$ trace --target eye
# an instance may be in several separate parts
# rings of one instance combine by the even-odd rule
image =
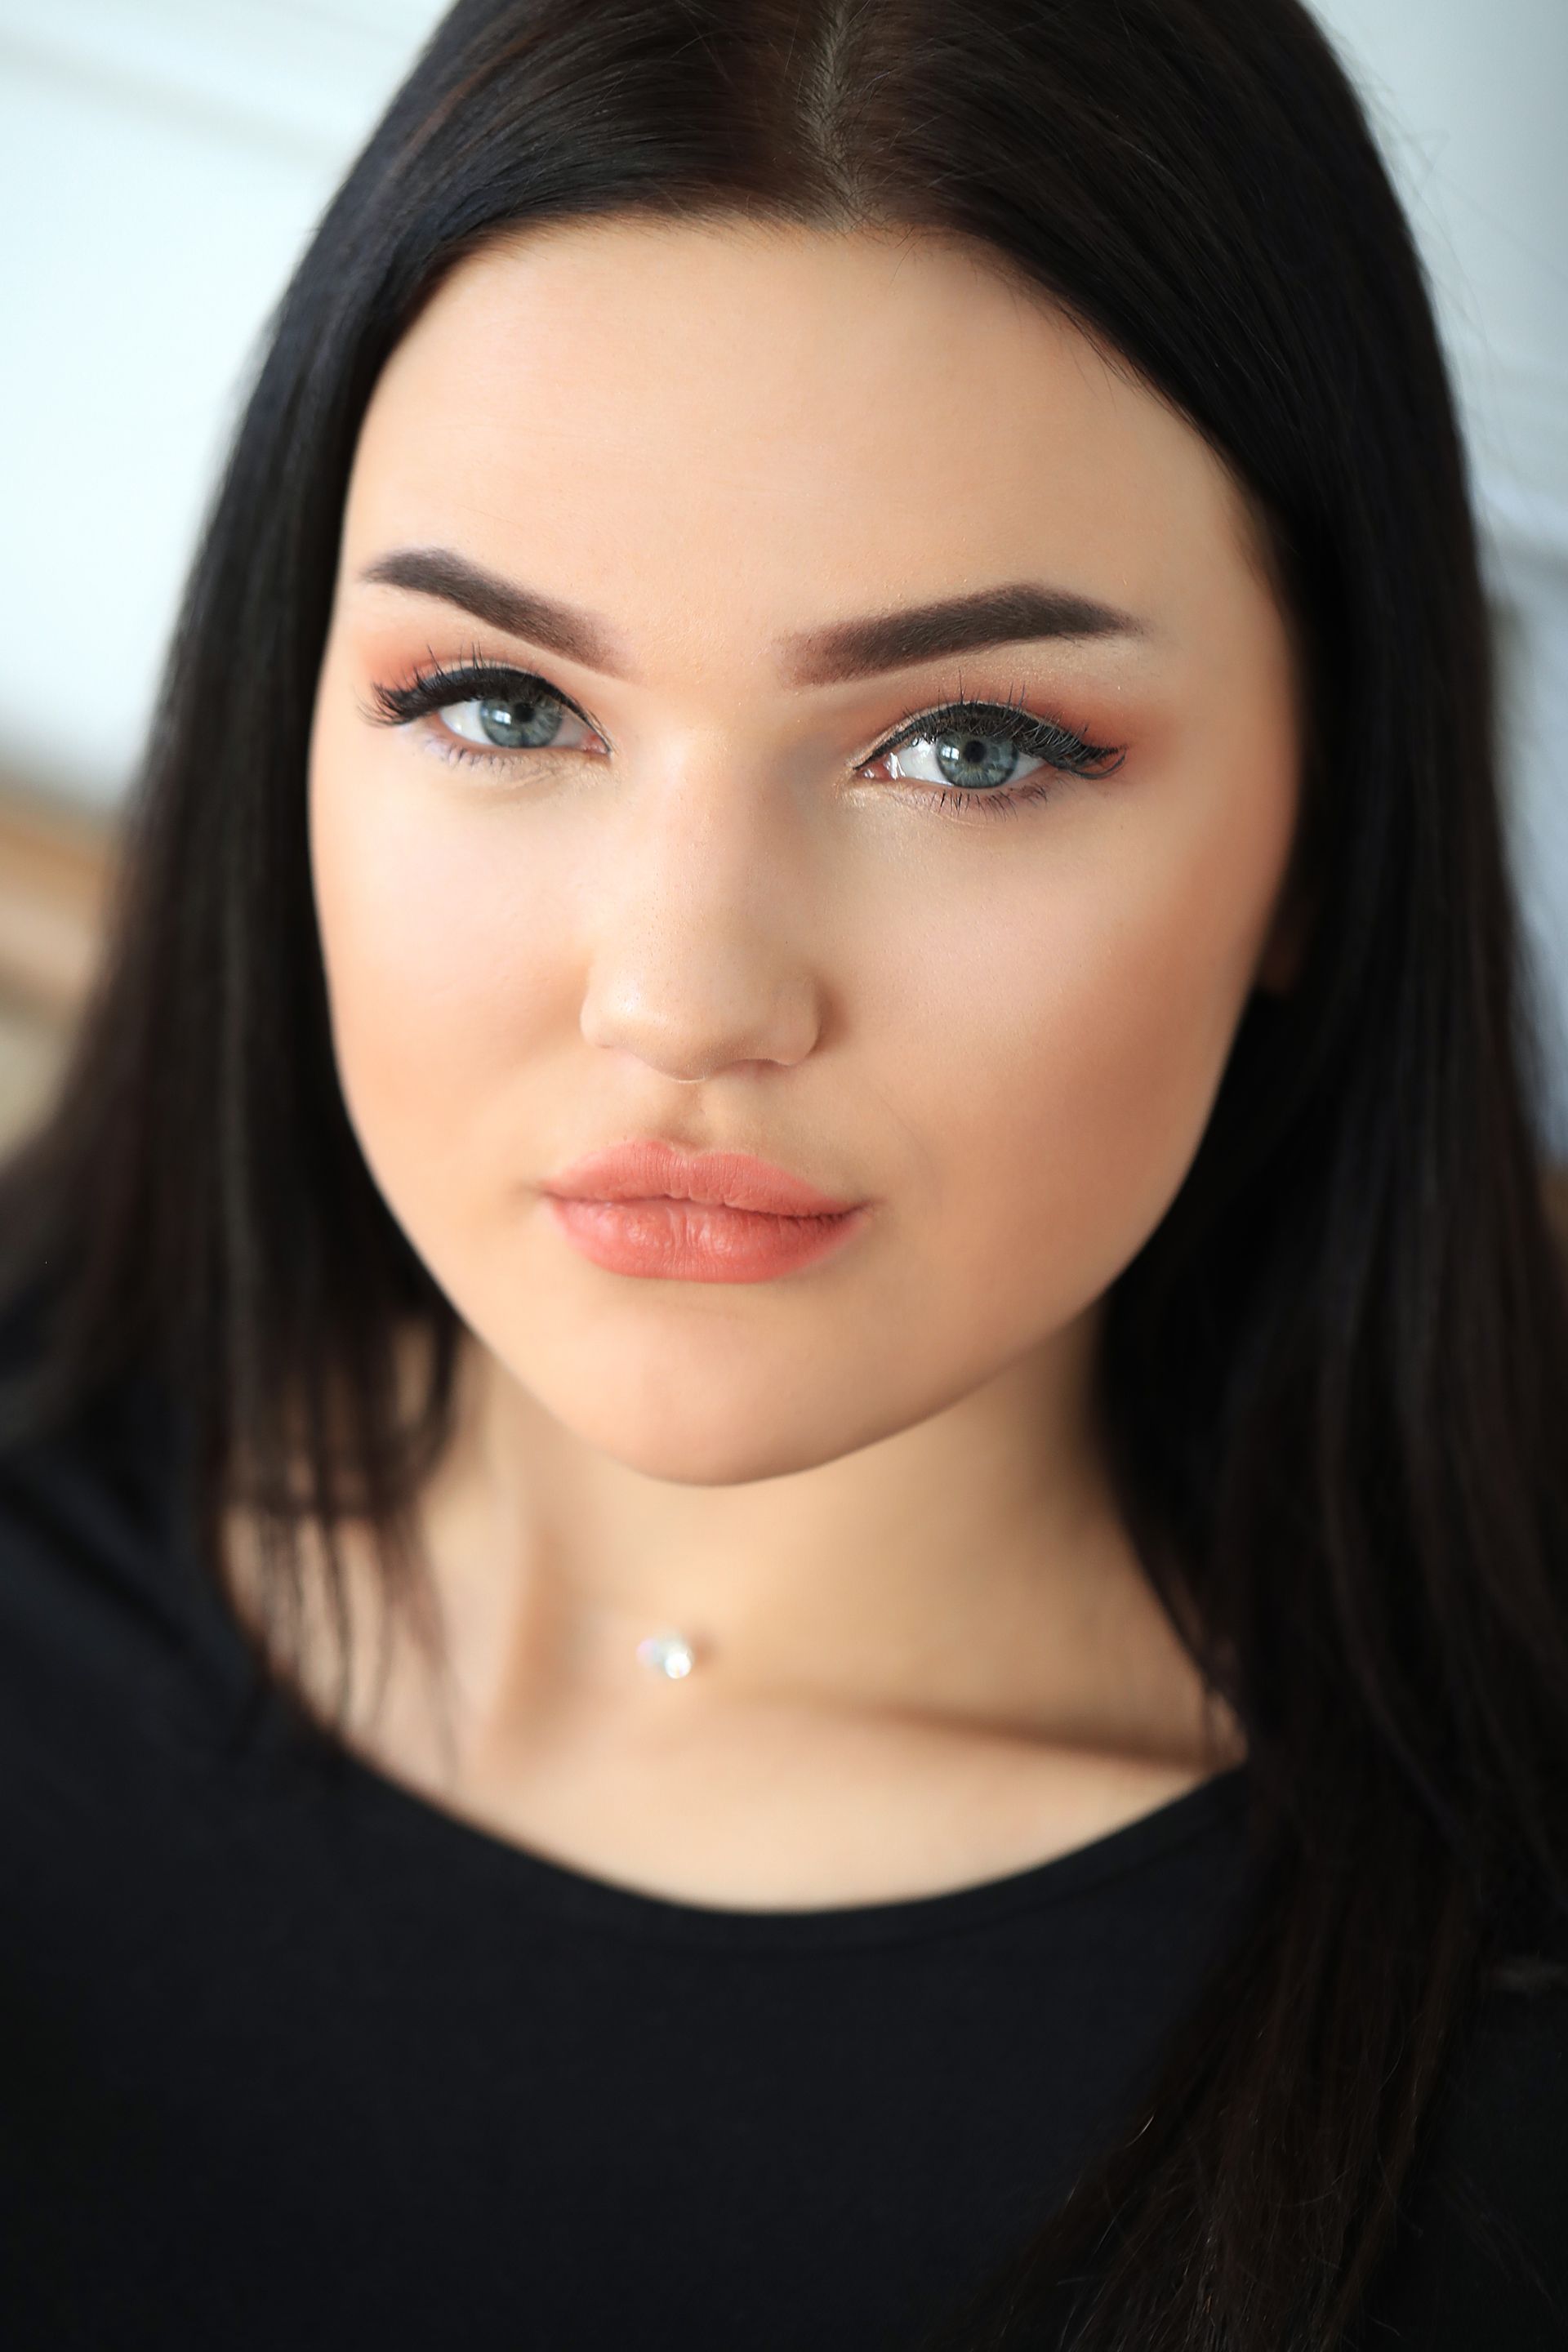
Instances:
[[[463,740],[506,751],[562,746],[561,738],[585,724],[555,698],[539,690],[512,692],[436,706],[436,709],[445,727]]]
[[[374,687],[374,714],[383,723],[401,726],[426,716],[436,719],[454,757],[468,758],[545,749],[579,750],[601,740],[584,715],[538,675],[475,660],[448,669],[438,667],[418,673],[409,684],[395,687],[378,683]]]
[[[931,786],[921,797],[947,813],[976,808],[985,814],[1004,814],[1026,801],[1047,798],[1055,784],[1032,780],[1037,770],[1058,775],[1104,776],[1121,762],[1121,750],[1094,744],[1059,722],[1038,716],[1014,698],[1005,701],[959,699],[908,719],[859,769],[863,775],[880,761],[889,779]],[[452,668],[435,665],[401,686],[374,685],[373,719],[400,727],[425,717],[438,722],[436,731],[452,759],[482,761],[541,750],[583,750],[605,740],[584,713],[538,674],[483,661],[477,654]]]
[[[942,798],[1010,801],[1014,789],[1040,768],[1073,774],[1105,774],[1120,761],[1121,754],[1111,747],[1095,745],[1058,722],[1040,718],[1017,702],[966,701],[948,704],[909,723],[868,761],[882,761],[892,779],[920,782],[942,788]],[[1036,784],[1033,796],[1045,789]]]

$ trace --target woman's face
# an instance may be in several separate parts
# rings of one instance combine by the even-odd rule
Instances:
[[[1276,924],[1298,801],[1298,737],[1291,651],[1237,492],[1201,437],[1044,304],[958,244],[625,221],[556,227],[467,260],[428,306],[379,380],[357,450],[310,755],[310,846],[336,1050],[349,1112],[381,1192],[461,1317],[522,1387],[587,1443],[656,1477],[726,1484],[822,1464],[924,1420],[1079,1327],[1161,1219],[1194,1157],[1249,991],[1288,977]],[[830,1255],[766,1280],[655,1278],[610,1269],[574,1247],[541,1185],[585,1151],[642,1135],[757,1154],[866,1209]],[[388,725],[374,697],[474,660],[520,677],[445,690],[445,709]],[[1020,744],[1006,711],[913,731],[906,723],[957,699],[1021,704],[1047,731]],[[899,617],[1008,590],[990,613]]]

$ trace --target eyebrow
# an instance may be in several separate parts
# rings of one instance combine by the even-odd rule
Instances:
[[[780,640],[781,674],[790,686],[822,685],[857,679],[942,656],[1024,640],[1151,636],[1150,625],[1129,613],[1071,591],[1031,582],[1019,582],[796,633]],[[408,547],[373,560],[358,576],[363,581],[439,599],[503,630],[606,675],[629,679],[633,672],[615,632],[597,615],[497,575],[447,549]]]

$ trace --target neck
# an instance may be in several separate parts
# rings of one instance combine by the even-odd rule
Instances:
[[[1094,1328],[1090,1318],[916,1427],[822,1465],[737,1486],[702,1486],[653,1479],[584,1444],[532,1400],[476,1341],[462,1367],[456,1443],[426,1499],[426,1531],[471,1738],[488,1746],[545,1707],[650,1703],[638,1644],[676,1634],[692,1654],[683,1688],[652,1695],[665,1706],[711,1699],[873,1717],[920,1717],[1140,1755],[1189,1755],[1208,1739],[1200,1680],[1144,1578],[1110,1496],[1086,1410]]]

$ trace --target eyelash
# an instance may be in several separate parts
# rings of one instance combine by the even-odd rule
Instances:
[[[1053,782],[1026,779],[1019,784],[971,791],[959,786],[936,787],[913,779],[911,790],[930,803],[962,813],[973,805],[988,817],[1012,814],[1027,802],[1044,802],[1054,795],[1060,774],[1102,777],[1115,772],[1125,755],[1120,748],[1090,744],[1075,731],[1030,711],[1012,692],[1005,699],[954,699],[909,716],[858,764],[867,766],[918,740],[931,740],[967,727],[977,735],[1004,740],[1026,755],[1043,759],[1053,772]],[[451,704],[481,698],[515,697],[521,686],[542,696],[600,732],[587,714],[540,674],[486,660],[477,653],[456,667],[435,664],[400,686],[373,685],[374,709],[365,714],[376,723],[402,727]],[[485,765],[516,756],[500,747],[490,754],[452,739],[441,746],[442,756]]]

